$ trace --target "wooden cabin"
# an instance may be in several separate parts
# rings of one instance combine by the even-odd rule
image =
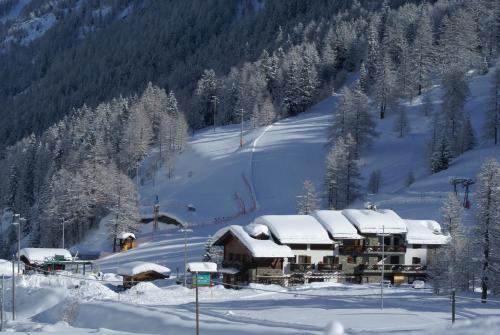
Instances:
[[[169,268],[162,266],[158,264],[147,262],[136,261],[134,262],[126,263],[119,267],[117,273],[123,277],[123,288],[130,288],[140,282],[151,281],[162,279],[169,278],[171,272]]]
[[[136,238],[134,234],[132,233],[127,232],[123,232],[117,236],[118,243],[119,245],[120,251],[126,251],[130,249],[132,249],[136,247]]]

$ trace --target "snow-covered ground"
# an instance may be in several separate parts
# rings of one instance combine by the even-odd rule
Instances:
[[[310,179],[320,191],[323,176],[326,139],[337,97],[333,95],[299,116],[282,120],[270,126],[256,129],[245,128],[243,148],[239,147],[239,125],[201,130],[190,139],[188,149],[177,157],[174,173],[170,179],[163,168],[152,178],[150,170],[154,154],[142,164],[139,171],[141,212],[150,215],[156,194],[163,211],[190,225],[194,231],[187,234],[187,261],[200,261],[208,235],[229,224],[247,224],[257,216],[265,214],[295,214],[297,199],[305,179]],[[481,333],[488,334],[500,330],[500,302],[481,304],[477,300],[458,298],[458,328],[450,328],[450,301],[448,297],[435,297],[427,290],[417,290],[406,287],[386,289],[385,310],[380,310],[379,291],[377,287],[338,285],[316,285],[285,292],[279,287],[257,287],[241,290],[203,289],[201,293],[201,320],[202,334],[321,334],[326,324],[333,320],[341,321],[349,334],[447,334],[455,331],[459,334]],[[42,307],[29,306],[19,322],[11,325],[18,330],[69,333],[97,331],[102,334],[118,332],[147,333],[192,334],[194,325],[194,291],[163,282],[160,288],[145,284],[119,295],[101,283],[91,282],[75,289],[65,283],[46,285],[47,278],[28,280],[20,294],[49,297]],[[452,176],[475,177],[483,160],[489,157],[500,157],[500,149],[480,141],[478,148],[455,159],[448,170],[432,175],[427,171],[426,144],[429,138],[430,120],[422,115],[420,99],[408,104],[408,114],[412,130],[405,138],[400,138],[393,132],[394,116],[390,115],[384,120],[376,120],[377,129],[381,134],[361,156],[361,169],[365,185],[371,171],[380,168],[382,175],[381,192],[356,202],[353,207],[360,207],[367,199],[382,208],[391,208],[407,219],[439,219],[439,208],[446,193],[452,190],[448,180]],[[184,270],[185,235],[175,227],[162,226],[159,232],[151,233],[151,225],[144,225],[138,235],[138,248],[108,256],[98,261],[99,271],[115,272],[120,265],[132,261],[151,261],[171,268],[173,278]],[[466,106],[477,134],[482,134],[481,130],[490,75],[470,79],[471,96]],[[74,250],[111,249],[104,239],[106,228],[102,227]],[[409,188],[405,188],[405,179],[411,169],[416,180]],[[431,91],[437,110],[440,103],[440,92],[438,87]],[[187,211],[187,204],[193,204],[197,212]]]
[[[333,320],[341,323],[348,334],[441,334],[451,327],[450,300],[448,296],[434,296],[427,290],[408,287],[385,288],[384,309],[381,309],[380,288],[376,286],[332,284],[311,284],[303,287],[285,290],[281,287],[256,285],[242,290],[226,289],[220,286],[200,289],[200,333],[209,335],[232,334],[322,334],[327,324]],[[174,284],[168,280],[140,284],[127,291],[118,293],[112,290],[112,285],[89,276],[85,278],[68,278],[75,275],[67,273],[67,277],[54,278],[39,275],[18,279],[17,292],[17,322],[10,321],[10,300],[7,298],[7,327],[23,333],[32,332],[52,334],[165,334],[180,335],[193,333],[195,324],[195,291]],[[471,294],[457,297],[457,321],[454,329],[475,329],[468,325],[480,316],[487,330],[500,329],[500,301],[481,305],[478,296]],[[10,287],[7,282],[7,297],[10,293]]]

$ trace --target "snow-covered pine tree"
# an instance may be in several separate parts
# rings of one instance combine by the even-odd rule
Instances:
[[[424,116],[426,116],[427,117],[432,115],[433,113],[433,108],[434,110],[432,98],[430,93],[428,93],[424,95],[422,102],[422,109]]]
[[[297,205],[298,209],[298,214],[303,214],[305,215],[310,214],[319,208],[319,202],[317,198],[316,190],[313,183],[309,180],[305,180],[303,184],[303,190],[302,195],[298,197],[298,201]]]
[[[479,247],[481,254],[482,272],[481,285],[482,291],[481,298],[483,302],[486,302],[488,290],[491,290],[493,284],[500,284],[498,278],[500,275],[500,260],[497,253],[500,247],[500,165],[498,161],[492,158],[486,161],[482,166],[477,178],[477,186],[474,198],[477,204],[476,214],[477,218],[477,223],[475,231],[476,237],[479,242]],[[496,290],[500,289],[497,285]]]
[[[441,136],[437,141],[435,148],[433,150],[430,161],[431,169],[432,173],[436,173],[440,171],[445,170],[448,168],[450,160],[453,156],[450,151],[448,142],[445,136]]]
[[[411,130],[409,121],[406,113],[406,109],[403,105],[398,105],[396,108],[396,112],[397,114],[395,119],[394,130],[398,133],[398,137],[402,138],[406,136],[407,133]]]
[[[436,51],[433,42],[433,38],[432,19],[430,13],[426,10],[427,6],[421,9],[421,14],[415,37],[412,46],[412,61],[414,68],[413,72],[415,76],[414,81],[415,87],[418,95],[422,94],[423,89],[429,85],[431,79],[434,66],[436,62]]]
[[[381,171],[378,169],[373,171],[372,172],[370,175],[367,188],[370,193],[375,194],[379,192],[381,181]]]
[[[217,108],[216,105],[218,97],[219,82],[213,69],[206,69],[203,74],[201,78],[199,79],[195,93],[197,98],[197,107],[198,117],[190,121],[196,123],[196,127],[200,127],[204,125],[208,125],[213,124],[214,120],[213,121],[214,108]]]
[[[354,141],[349,133],[345,140],[343,137],[339,137],[329,152],[326,158],[325,187],[327,198],[327,202],[328,208],[335,209],[342,209],[346,207],[360,195],[360,187],[359,183],[360,175],[356,161],[354,158]]]
[[[486,119],[484,125],[485,134],[485,138],[492,140],[495,145],[498,145],[498,140],[500,128],[500,62],[498,62],[493,74],[491,81],[491,85],[490,92],[488,100]]]
[[[443,91],[442,118],[443,130],[450,146],[451,151],[455,155],[460,154],[460,133],[464,120],[464,107],[466,100],[469,95],[469,88],[465,77],[465,73],[457,67],[453,67],[447,69],[443,76],[442,83]]]
[[[374,89],[373,87],[375,103],[377,103],[380,113],[380,119],[384,119],[386,114],[387,109],[397,100],[396,73],[395,75],[392,61],[388,53],[386,52],[383,57],[381,57],[376,76],[375,75]]]
[[[206,242],[205,243],[204,250],[205,250],[203,258],[204,263],[205,262],[213,262],[217,263],[219,261],[218,259],[217,252],[217,248],[213,246],[213,239],[211,235],[209,235]]]
[[[462,126],[460,137],[460,153],[464,153],[465,151],[472,150],[476,145],[476,139],[475,132],[472,126],[469,116],[466,116],[465,120]]]

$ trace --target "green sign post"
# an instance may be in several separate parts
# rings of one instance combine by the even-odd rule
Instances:
[[[199,286],[197,285],[204,286],[209,286],[211,282],[211,277],[210,273],[193,273],[193,285]]]

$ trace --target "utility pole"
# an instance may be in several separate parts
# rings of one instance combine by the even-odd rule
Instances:
[[[20,272],[20,251],[21,233],[21,219],[20,214],[14,214],[14,222],[11,224],[19,226],[18,227],[18,231],[17,234],[18,239],[17,248],[17,257],[18,271],[18,275]]]
[[[215,133],[216,127],[216,112],[217,98],[216,96],[212,96],[213,104],[214,104],[213,107],[213,130]]]
[[[0,317],[0,332],[4,331],[3,330],[4,318],[4,303],[5,299],[4,288],[4,274],[2,274],[1,281],[1,298]]]
[[[240,136],[240,148],[244,147],[243,146],[243,126],[244,116],[244,112],[243,108],[240,109],[241,119]]]
[[[456,301],[455,297],[455,293],[456,293],[455,289],[452,289],[452,323],[455,323],[455,301]]]
[[[62,219],[62,247],[64,250],[65,246],[65,221],[66,220]]]
[[[196,287],[195,289],[196,291],[196,313],[196,335],[199,335],[199,295],[198,288],[199,284],[198,279],[198,273],[196,270],[195,275],[196,276],[195,279],[196,281],[194,282]]]
[[[15,321],[15,275],[14,262],[14,258],[13,256],[12,269],[12,320]]]
[[[188,286],[187,285],[186,269],[187,265],[187,234],[188,232],[192,232],[192,229],[187,228],[183,228],[179,231],[184,233],[184,287]]]
[[[381,308],[383,311],[384,307],[384,280],[385,260],[385,226],[382,226],[382,262],[381,281]]]

